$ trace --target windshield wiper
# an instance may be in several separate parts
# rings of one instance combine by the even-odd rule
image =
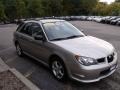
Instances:
[[[59,38],[53,39],[50,41],[54,41],[61,40],[70,39],[78,37],[83,37],[83,35],[75,35],[67,37],[63,38]]]
[[[66,38],[58,38],[50,40],[51,41],[63,40],[68,39]]]
[[[67,37],[67,39],[70,39],[78,37],[83,37],[83,35],[75,35]]]

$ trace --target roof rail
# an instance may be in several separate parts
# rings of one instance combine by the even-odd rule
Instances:
[[[45,19],[55,19],[55,17],[43,17],[39,18],[28,18],[23,21],[33,20],[37,21]]]
[[[28,18],[23,21],[33,20],[38,21],[43,19],[45,18]]]

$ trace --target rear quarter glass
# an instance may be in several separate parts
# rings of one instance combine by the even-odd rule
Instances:
[[[16,31],[19,31],[24,25],[24,23],[20,23],[22,24],[18,25],[18,27]]]

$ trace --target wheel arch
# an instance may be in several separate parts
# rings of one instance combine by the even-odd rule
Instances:
[[[49,66],[55,57],[56,58],[61,59],[61,60],[64,64],[64,61],[60,56],[56,54],[52,54],[51,56],[50,54],[49,61]]]
[[[16,40],[15,39],[14,45],[16,46],[16,45],[20,43]]]

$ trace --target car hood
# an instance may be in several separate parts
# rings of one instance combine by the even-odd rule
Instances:
[[[105,57],[110,54],[114,51],[114,47],[109,43],[103,40],[99,39],[95,37],[90,36],[87,36],[83,37],[71,39],[59,41],[57,41],[51,42],[58,46],[66,50],[71,52],[76,55],[84,56],[88,57],[95,58],[95,59]]]

